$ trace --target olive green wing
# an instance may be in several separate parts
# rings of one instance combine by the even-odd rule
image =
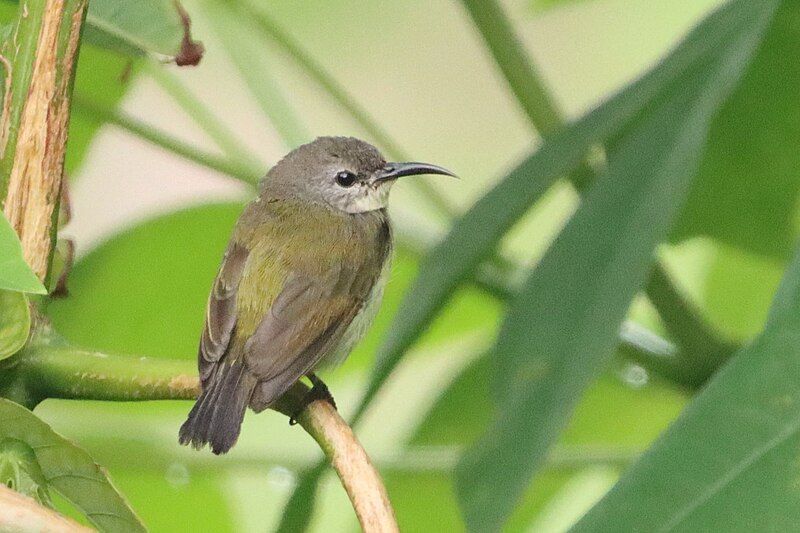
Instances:
[[[312,371],[319,362],[337,348],[347,329],[363,306],[369,291],[362,290],[373,285],[375,276],[366,272],[348,272],[341,268],[316,276],[294,272],[289,275],[281,291],[251,337],[246,342],[244,352],[246,367],[260,380],[250,405],[258,411],[270,405],[304,375]]]
[[[204,387],[216,364],[221,360],[228,349],[237,319],[237,309],[236,304],[239,285],[243,275],[249,254],[248,249],[239,242],[233,241],[227,249],[208,299],[205,325],[201,338],[198,359],[198,365],[201,382]]]

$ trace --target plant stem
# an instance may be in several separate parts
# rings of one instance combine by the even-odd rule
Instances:
[[[41,400],[46,398],[132,401],[174,399],[195,399],[199,391],[199,383],[194,366],[190,361],[112,355],[76,349],[68,346],[36,342],[17,356],[13,368],[3,370],[5,374],[15,374],[27,390],[26,396]],[[314,401],[303,409],[298,419],[299,424],[320,446],[339,476],[350,499],[364,531],[397,531],[396,521],[380,476],[363,448],[348,425],[327,401]],[[304,408],[304,398],[310,389],[299,381],[275,404],[274,409],[289,416]]]
[[[229,128],[211,112],[207,106],[202,103],[168,67],[153,61],[144,61],[144,70],[184,111],[217,145],[229,159],[244,162],[250,167],[257,168],[262,166],[257,156],[245,149],[243,144]]]
[[[497,64],[526,114],[532,126],[545,137],[565,127],[565,120],[551,97],[502,8],[496,0],[462,0],[489,48]],[[689,354],[697,360],[706,359],[706,363],[694,362],[700,373],[707,375],[735,351],[735,346],[723,342],[694,308],[687,303],[666,275],[661,263],[657,260],[645,290],[651,302],[659,313],[667,329],[681,347],[683,353]],[[568,177],[580,194],[584,192],[597,176],[587,163],[580,167]]]
[[[20,238],[25,259],[46,287],[52,255],[63,171],[72,88],[82,26],[88,0],[28,0],[19,6],[20,15],[13,41],[21,43],[12,61],[10,109],[4,109],[2,124],[2,141],[1,180],[7,184],[4,213]]]
[[[397,161],[405,161],[410,159],[395,140],[386,132],[364,107],[360,105],[338,81],[294,39],[285,31],[260,8],[255,7],[250,0],[238,0],[231,3],[240,9],[244,16],[258,25],[264,35],[274,42],[304,70],[314,80],[320,85],[334,101],[352,117],[355,121],[378,145],[384,149],[389,157]],[[444,218],[452,218],[457,212],[432,184],[424,180],[414,180],[415,185],[420,188],[430,205]]]
[[[80,110],[89,118],[101,123],[107,122],[115,125],[140,138],[201,165],[212,169],[251,185],[255,185],[265,172],[243,161],[241,162],[201,150],[164,132],[160,131],[121,111],[80,97],[76,94],[75,101],[76,109]]]
[[[496,0],[462,0],[475,25],[479,30],[509,86],[533,126],[542,136],[546,137],[562,129],[564,125],[564,120],[539,73],[516,34],[510,21]]]
[[[24,379],[27,387],[34,398],[85,399],[112,401],[127,401],[173,399],[195,399],[199,392],[196,366],[191,361],[142,357],[136,358],[76,349],[68,346],[55,346],[44,345],[31,347],[15,369]]]
[[[215,20],[214,28],[228,55],[244,80],[265,115],[291,150],[313,139],[291,105],[287,100],[277,82],[271,74],[273,68],[267,63],[268,57],[263,53],[263,49],[254,38],[255,31],[252,20],[234,7],[229,0],[207,0],[204,4],[209,17]]]

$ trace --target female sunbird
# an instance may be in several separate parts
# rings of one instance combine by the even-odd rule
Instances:
[[[390,188],[398,177],[425,174],[454,175],[444,168],[424,163],[387,163],[379,151],[366,142],[346,137],[323,137],[289,152],[268,174],[256,199],[247,206],[237,222],[209,297],[204,330],[201,337],[198,362],[202,391],[180,431],[180,442],[199,449],[208,443],[215,454],[225,453],[236,443],[247,406],[258,412],[268,407],[305,375],[314,384],[307,401],[321,397],[332,400],[326,386],[313,372],[319,368],[342,361],[366,332],[379,307],[392,249],[392,231],[386,208]]]

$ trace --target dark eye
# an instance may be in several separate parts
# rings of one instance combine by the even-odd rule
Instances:
[[[355,174],[351,172],[347,171],[340,171],[336,176],[336,181],[340,186],[344,187],[348,187],[352,186],[355,182],[357,178]]]

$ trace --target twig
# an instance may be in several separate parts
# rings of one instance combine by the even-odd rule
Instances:
[[[326,401],[314,401],[306,408],[298,419],[299,424],[315,439],[337,473],[350,499],[363,531],[369,533],[373,532],[388,533],[400,531],[385,488],[380,476],[350,427],[341,417],[336,409]],[[290,416],[308,390],[305,385],[299,384],[283,397],[275,408]]]
[[[38,531],[52,533],[75,533],[90,532],[94,530],[77,523],[61,515],[55,511],[42,506],[33,499],[0,484],[0,531]]]
[[[0,379],[0,396],[13,397],[11,390],[23,395],[28,404],[31,397],[34,402],[45,398],[129,401],[175,399],[194,400],[199,392],[199,383],[193,363],[185,360],[170,360],[111,355],[75,349],[67,346],[35,343],[16,357],[18,363],[11,369],[5,370],[8,389],[4,390]],[[385,488],[377,471],[351,429],[335,409],[326,402],[317,401],[310,404],[298,418],[299,424],[319,445],[336,471],[351,501],[363,529],[367,532],[392,532],[398,530]],[[299,381],[273,408],[288,416],[296,412],[309,388]],[[8,375],[14,375],[17,379],[9,379]]]

